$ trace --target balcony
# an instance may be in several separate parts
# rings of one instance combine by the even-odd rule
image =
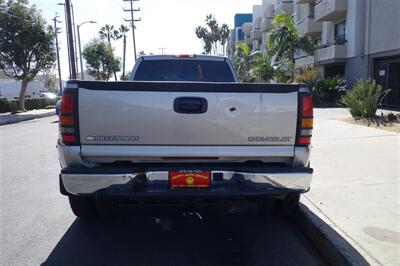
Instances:
[[[263,12],[263,18],[273,18],[274,14],[274,5],[272,4],[268,4],[265,8]]]
[[[253,29],[250,34],[251,41],[252,40],[261,40],[261,33],[260,29]]]
[[[312,37],[317,35],[322,32],[322,23],[314,20],[313,16],[309,16],[305,18],[302,21],[298,22],[296,26],[298,30],[301,35],[307,35]]]
[[[292,15],[294,12],[294,5],[293,0],[278,0],[277,3],[277,5],[275,7],[274,14],[278,14],[282,12],[283,12],[288,15]]]
[[[318,21],[334,21],[345,18],[346,17],[347,5],[347,0],[322,0],[316,4],[315,7],[315,20]]]
[[[295,0],[295,4],[304,4],[315,3],[316,0]]]
[[[250,37],[246,36],[244,38],[244,43],[245,43],[250,46],[252,45],[252,39],[251,41]]]
[[[299,57],[301,58],[296,58],[295,63],[295,68],[300,68],[312,66],[315,64],[315,59],[314,55],[307,55],[309,56]]]
[[[272,28],[272,24],[273,20],[272,18],[265,18],[261,21],[260,26],[260,28],[262,32],[266,32],[270,30]]]
[[[321,48],[316,51],[316,60],[315,58],[316,63],[321,64],[331,63],[336,62],[342,62],[346,60],[347,55],[347,51],[346,45],[332,45],[327,47]]]

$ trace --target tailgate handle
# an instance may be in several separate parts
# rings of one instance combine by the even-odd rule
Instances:
[[[199,97],[179,97],[174,100],[174,111],[178,113],[193,114],[198,114],[205,113],[207,110],[207,105],[208,107],[207,101],[205,98]]]

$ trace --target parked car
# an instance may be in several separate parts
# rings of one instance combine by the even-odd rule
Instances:
[[[40,97],[48,98],[49,99],[53,99],[57,98],[57,95],[55,93],[49,92],[41,92]]]
[[[78,217],[86,218],[94,216],[106,206],[107,211],[112,213],[116,205],[127,203],[134,204],[188,202],[195,205],[204,202],[243,200],[254,200],[262,202],[270,198],[277,199],[281,213],[287,215],[293,212],[298,203],[300,194],[309,191],[313,170],[309,165],[313,117],[312,101],[307,86],[296,84],[261,84],[239,83],[228,58],[214,56],[145,56],[139,59],[133,69],[130,82],[68,81],[62,97],[60,120],[60,138],[57,145],[61,164],[60,183],[61,194],[68,196],[72,210]]]
[[[61,115],[60,114],[61,102],[63,100],[58,100],[56,103],[55,107],[57,116]]]

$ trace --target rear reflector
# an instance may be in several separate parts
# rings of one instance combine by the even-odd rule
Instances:
[[[62,141],[65,143],[73,143],[77,140],[76,139],[75,135],[62,135]]]
[[[74,99],[74,95],[71,93],[65,93],[62,98],[61,105],[61,113],[72,113],[74,108],[74,103],[73,105]]]

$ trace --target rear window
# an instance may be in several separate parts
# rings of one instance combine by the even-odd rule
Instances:
[[[169,60],[145,60],[140,63],[133,79],[133,80],[146,81],[182,81],[215,82],[234,82],[235,80],[231,69],[228,64],[224,61],[189,60],[175,59]]]

